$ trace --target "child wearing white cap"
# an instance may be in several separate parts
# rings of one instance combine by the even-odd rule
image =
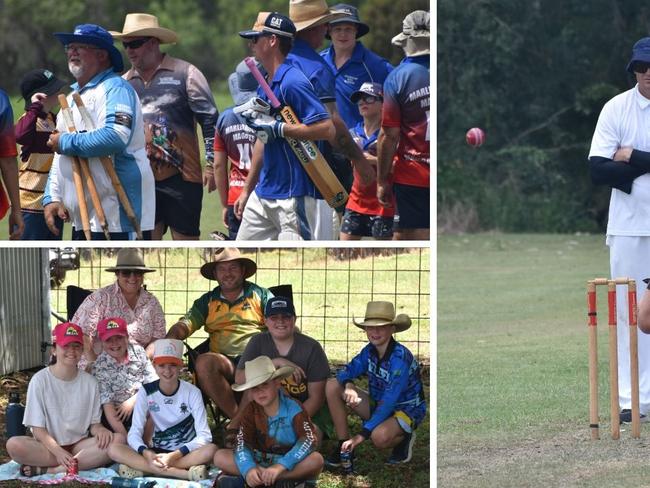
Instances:
[[[198,481],[207,478],[207,469],[206,464],[210,462],[216,450],[207,421],[207,417],[200,390],[189,383],[179,379],[179,370],[182,365],[183,342],[175,339],[159,339],[154,344],[154,352],[153,363],[159,380],[144,385],[138,392],[128,437],[128,446],[124,445],[109,450],[109,454],[113,460],[121,464],[119,468],[120,476],[128,478],[140,477],[145,473],[194,481]],[[155,427],[151,447],[143,441],[144,427],[148,415],[152,420]]]

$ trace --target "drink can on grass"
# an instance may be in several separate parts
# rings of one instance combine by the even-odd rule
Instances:
[[[348,451],[340,450],[340,463],[343,474],[352,474],[353,470],[352,457],[352,451]]]

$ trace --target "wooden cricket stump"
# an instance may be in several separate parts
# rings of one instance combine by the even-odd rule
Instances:
[[[639,393],[637,317],[636,281],[629,278],[618,278],[610,280],[605,278],[598,278],[587,282],[587,290],[589,345],[589,382],[590,386],[589,403],[591,439],[599,439],[597,337],[597,314],[596,295],[597,285],[607,285],[608,310],[609,350],[610,416],[610,427],[612,439],[620,439],[618,376],[616,292],[616,285],[627,285],[629,336],[630,362],[632,438],[640,438],[640,416]]]

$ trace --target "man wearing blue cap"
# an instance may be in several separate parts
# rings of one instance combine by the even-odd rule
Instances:
[[[634,46],[631,58],[626,70],[636,78],[636,85],[608,101],[601,111],[593,137],[589,155],[590,170],[593,183],[611,187],[606,243],[610,251],[610,271],[612,277],[630,277],[638,283],[650,276],[650,177],[650,139],[647,134],[650,120],[650,37],[640,39]],[[631,422],[631,393],[629,337],[628,312],[625,294],[619,293],[617,297],[618,372],[620,422]],[[650,378],[650,335],[639,334],[638,339],[641,420],[646,420],[646,415],[650,409]],[[642,299],[642,287],[637,287],[637,301]]]
[[[98,157],[111,156],[115,170],[144,232],[153,230],[154,221],[155,200],[153,175],[146,155],[143,122],[140,102],[134,90],[119,74],[124,68],[121,55],[114,46],[111,34],[101,27],[93,24],[83,24],[75,27],[74,33],[54,33],[55,37],[64,45],[69,70],[76,80],[72,87],[81,96],[93,122],[93,127],[85,123],[79,110],[72,110],[77,133],[69,134],[63,116],[57,120],[57,133],[51,134],[48,144],[56,153],[46,187],[43,203],[47,225],[55,235],[59,232],[54,223],[54,216],[73,221],[72,240],[84,240],[78,201],[72,177],[72,157],[89,158],[89,165],[106,218],[111,239],[129,240],[135,237],[135,231],[119,201],[115,190]],[[92,240],[104,239],[98,216],[86,193]],[[70,106],[74,105],[70,95],[68,101]]]
[[[379,56],[363,45],[359,39],[370,31],[369,26],[361,21],[356,7],[346,4],[337,4],[331,9],[338,12],[345,12],[346,16],[329,22],[328,31],[326,37],[332,41],[330,46],[319,53],[335,73],[336,104],[342,119],[350,129],[363,122],[363,118],[355,103],[351,102],[351,97],[364,83],[369,82],[382,84],[393,67],[387,60]]]

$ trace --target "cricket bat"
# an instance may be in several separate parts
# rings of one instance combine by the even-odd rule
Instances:
[[[313,141],[301,141],[290,138],[285,138],[303,166],[307,174],[323,197],[332,208],[339,209],[345,206],[348,199],[348,194]],[[244,61],[269,99],[272,107],[279,110],[280,115],[287,124],[294,125],[300,124],[300,121],[290,106],[282,106],[257,67],[255,60],[251,57],[247,57]]]

